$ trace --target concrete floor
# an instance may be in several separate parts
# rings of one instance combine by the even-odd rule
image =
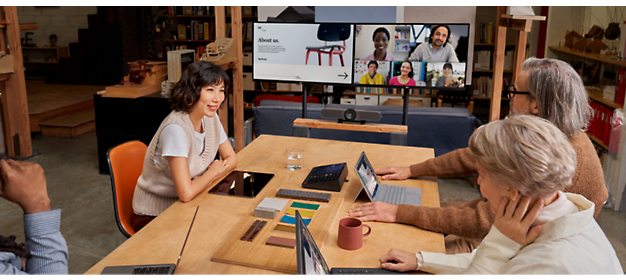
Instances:
[[[41,165],[45,170],[52,207],[62,209],[61,231],[67,242],[69,250],[69,274],[82,274],[126,240],[117,227],[114,216],[110,180],[110,176],[98,174],[97,145],[95,131],[73,138],[62,138],[35,136],[32,141],[34,156],[27,160]],[[622,267],[626,267],[626,213],[604,208],[597,219],[616,251]],[[479,190],[471,188],[470,178],[461,178],[457,179],[438,179],[441,201],[468,201],[480,197]],[[0,235],[16,235],[18,242],[24,242],[22,212],[18,206],[0,198],[0,212],[3,217],[0,221]]]

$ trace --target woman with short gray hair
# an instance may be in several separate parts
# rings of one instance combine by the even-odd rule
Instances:
[[[572,182],[577,164],[576,155],[566,135],[547,120],[533,116],[520,115],[487,124],[477,129],[470,139],[469,147],[476,159],[476,165],[479,175],[480,190],[484,197],[490,201],[492,210],[496,215],[495,222],[481,244],[471,253],[451,254],[420,252],[415,254],[394,248],[380,258],[381,266],[386,269],[402,271],[418,270],[439,274],[623,274],[623,270],[612,246],[594,218],[594,204],[581,195],[561,192]]]

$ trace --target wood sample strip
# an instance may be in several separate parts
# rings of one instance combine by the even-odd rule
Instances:
[[[295,226],[291,226],[282,224],[277,224],[274,230],[274,231],[281,232],[279,233],[295,234]]]
[[[336,121],[313,119],[309,119],[297,118],[292,125],[297,126],[303,126],[311,128],[330,129],[339,130],[362,131],[368,132],[391,133],[391,132],[406,133],[408,132],[408,127],[405,125],[397,125],[377,123],[353,124],[355,123],[339,123]]]
[[[270,245],[289,248],[294,248],[296,245],[296,240],[294,239],[280,237],[274,236],[270,236],[266,242],[266,245]]]
[[[260,220],[255,220],[255,221],[248,229],[240,239],[241,240],[247,240],[249,236],[254,229],[260,222]]]
[[[265,226],[267,222],[265,221],[261,221],[263,222],[259,223],[248,237],[246,240],[247,241],[252,241],[259,231]]]

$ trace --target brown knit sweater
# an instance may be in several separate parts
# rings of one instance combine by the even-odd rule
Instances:
[[[416,206],[403,204],[399,206],[396,219],[399,223],[411,224],[421,228],[437,232],[456,235],[469,238],[484,238],[487,234],[495,219],[495,214],[491,211],[490,202],[484,198],[480,198],[460,206],[446,207],[440,208]],[[572,184],[563,191],[580,194],[595,203],[595,216],[597,216],[608,196],[608,191],[605,185],[601,164],[590,140],[585,133],[581,132],[574,136],[570,137],[570,142],[575,150],[577,157],[577,163],[576,172],[572,180]],[[431,176],[442,177],[458,177],[476,174],[475,158],[469,148],[454,151],[432,159],[410,166],[413,177]]]

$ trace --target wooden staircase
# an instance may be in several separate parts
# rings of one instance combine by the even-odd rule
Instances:
[[[62,137],[70,138],[78,136],[91,131],[95,130],[95,112],[93,108],[92,109],[77,112],[45,121],[39,122],[39,124],[43,136]]]
[[[95,117],[93,100],[93,96],[96,92],[105,88],[105,86],[83,85],[47,84],[40,80],[26,80],[27,87],[30,127],[31,132],[41,132],[42,136],[63,137],[75,137],[91,131],[95,130]]]

